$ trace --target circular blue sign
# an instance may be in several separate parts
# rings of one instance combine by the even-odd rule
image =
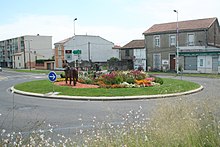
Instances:
[[[55,82],[57,78],[57,76],[55,72],[54,71],[50,71],[49,75],[48,73],[48,78],[51,82]]]

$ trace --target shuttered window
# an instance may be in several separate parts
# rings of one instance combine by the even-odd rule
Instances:
[[[171,46],[175,46],[176,44],[176,35],[170,35],[169,39],[170,45]]]
[[[154,37],[154,46],[156,47],[160,47],[160,37],[161,36],[157,35],[155,36]]]
[[[197,70],[197,56],[187,56],[185,57],[184,58],[184,70]]]
[[[188,46],[194,46],[194,34],[188,34]]]
[[[156,53],[154,54],[153,55],[153,69],[156,70],[161,70],[161,54],[160,53]]]

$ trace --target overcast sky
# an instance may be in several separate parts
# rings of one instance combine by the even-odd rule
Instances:
[[[206,18],[216,17],[220,19],[220,0],[0,0],[1,8],[0,19],[0,40],[4,40],[17,37],[24,35],[38,35],[36,34],[52,36],[53,42],[54,43],[72,36],[74,35],[74,18],[78,18],[75,22],[75,31],[76,35],[95,35],[100,36],[112,42],[117,45],[124,45],[134,39],[144,39],[143,32],[155,24],[170,22],[175,22],[177,17],[176,13],[172,12],[175,8],[179,13],[179,21],[186,20]]]

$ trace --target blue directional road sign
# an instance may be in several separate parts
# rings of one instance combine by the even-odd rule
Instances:
[[[54,71],[50,71],[49,75],[48,73],[48,78],[51,82],[55,82],[57,77],[56,73]]]

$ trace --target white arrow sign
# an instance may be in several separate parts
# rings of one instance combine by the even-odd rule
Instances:
[[[56,80],[57,75],[56,74],[54,71],[51,71],[48,75],[48,79],[53,82],[57,81]]]

